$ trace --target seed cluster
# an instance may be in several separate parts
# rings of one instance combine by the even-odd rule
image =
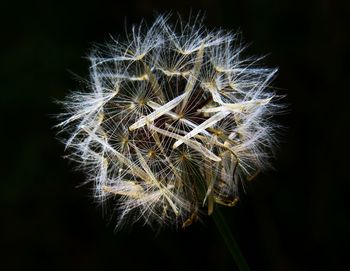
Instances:
[[[277,107],[273,101],[274,94],[267,87],[277,70],[256,67],[254,59],[240,59],[241,48],[237,36],[220,30],[210,31],[203,27],[199,19],[186,23],[179,21],[174,25],[168,23],[167,17],[159,17],[150,28],[144,25],[132,28],[125,42],[114,40],[105,46],[96,48],[90,57],[91,64],[89,90],[72,93],[65,102],[66,109],[59,127],[70,134],[65,142],[72,159],[78,161],[95,185],[95,195],[101,202],[110,197],[115,204],[120,223],[127,221],[134,222],[142,218],[145,223],[173,224],[187,226],[195,220],[199,212],[212,213],[215,204],[232,206],[237,202],[239,184],[253,176],[268,164],[268,154],[274,140],[270,117]]]

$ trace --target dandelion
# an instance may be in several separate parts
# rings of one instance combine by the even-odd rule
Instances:
[[[140,220],[148,224],[173,225],[186,227],[196,220],[200,214],[212,214],[216,204],[230,206],[235,205],[239,198],[239,191],[246,181],[252,178],[261,170],[269,166],[269,157],[275,141],[274,136],[275,125],[270,121],[271,117],[280,108],[276,103],[276,96],[269,85],[278,70],[258,67],[256,58],[241,58],[242,47],[238,36],[222,30],[210,31],[204,27],[198,17],[187,23],[180,20],[175,24],[170,23],[167,16],[159,16],[149,28],[144,24],[133,27],[124,41],[113,39],[108,45],[96,47],[89,58],[91,62],[89,87],[85,91],[72,93],[64,103],[66,110],[58,127],[67,134],[65,144],[70,158],[78,162],[94,184],[94,194],[99,202],[110,200],[115,204],[119,226],[128,221],[132,223]]]

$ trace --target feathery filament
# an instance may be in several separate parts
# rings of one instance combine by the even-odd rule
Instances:
[[[143,25],[133,27],[125,42],[115,41],[105,47],[96,49],[90,56],[90,86],[88,91],[72,94],[65,103],[68,112],[62,115],[64,119],[58,126],[70,135],[65,143],[70,152],[70,157],[81,164],[95,185],[95,195],[102,202],[107,198],[115,198],[120,224],[128,218],[134,222],[142,218],[147,223],[171,224],[187,226],[195,220],[199,212],[207,209],[208,214],[212,213],[215,204],[234,206],[238,199],[239,184],[255,175],[257,171],[267,166],[269,153],[274,141],[273,135],[274,127],[269,119],[278,107],[273,101],[274,94],[268,87],[277,69],[257,68],[253,59],[240,59],[242,48],[237,45],[237,36],[220,30],[209,31],[198,22],[170,24],[166,17],[160,16],[150,28]]]

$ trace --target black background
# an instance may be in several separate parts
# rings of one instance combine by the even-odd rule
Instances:
[[[284,132],[275,165],[276,170],[260,175],[248,188],[238,206],[223,211],[252,270],[345,270],[348,263],[349,225],[349,207],[346,201],[349,189],[348,178],[349,73],[346,69],[349,62],[349,40],[347,19],[350,15],[349,4],[328,0],[315,1],[259,0],[234,1],[230,0],[176,1],[62,1],[26,1],[1,4],[1,33],[0,70],[1,101],[0,111],[2,172],[0,187],[1,241],[1,270],[151,270],[161,268],[165,270],[235,270],[234,264],[210,218],[179,232],[165,230],[157,234],[147,228],[139,227],[114,233],[114,224],[91,199],[91,186],[75,187],[83,182],[84,174],[73,171],[73,165],[63,158],[63,145],[56,140],[53,115],[62,110],[52,101],[63,99],[69,91],[80,87],[70,70],[85,78],[88,74],[88,61],[84,58],[94,42],[102,43],[109,39],[109,34],[123,34],[125,21],[130,25],[144,18],[149,22],[153,20],[155,12],[178,12],[184,15],[201,10],[206,12],[206,26],[240,30],[250,46],[246,53],[256,55],[269,54],[263,62],[270,67],[279,67],[279,74],[273,85],[287,96],[284,101],[289,104],[289,114],[279,117],[279,121],[288,128]]]

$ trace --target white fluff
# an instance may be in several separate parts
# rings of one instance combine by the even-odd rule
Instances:
[[[113,197],[119,216],[118,226],[125,221],[134,222],[142,219],[146,223],[170,224],[187,226],[207,204],[210,215],[213,203],[231,206],[237,202],[239,184],[254,175],[269,164],[268,157],[274,142],[274,126],[270,121],[270,116],[280,108],[275,102],[275,94],[268,86],[278,70],[257,67],[257,60],[241,58],[242,48],[236,35],[220,30],[210,31],[204,27],[199,17],[188,23],[179,20],[175,25],[168,23],[168,17],[159,16],[149,28],[144,25],[132,28],[125,41],[114,40],[106,46],[94,50],[90,57],[90,89],[71,94],[65,102],[66,110],[58,127],[69,134],[65,142],[72,159],[79,162],[95,185],[95,195],[100,202]]]

